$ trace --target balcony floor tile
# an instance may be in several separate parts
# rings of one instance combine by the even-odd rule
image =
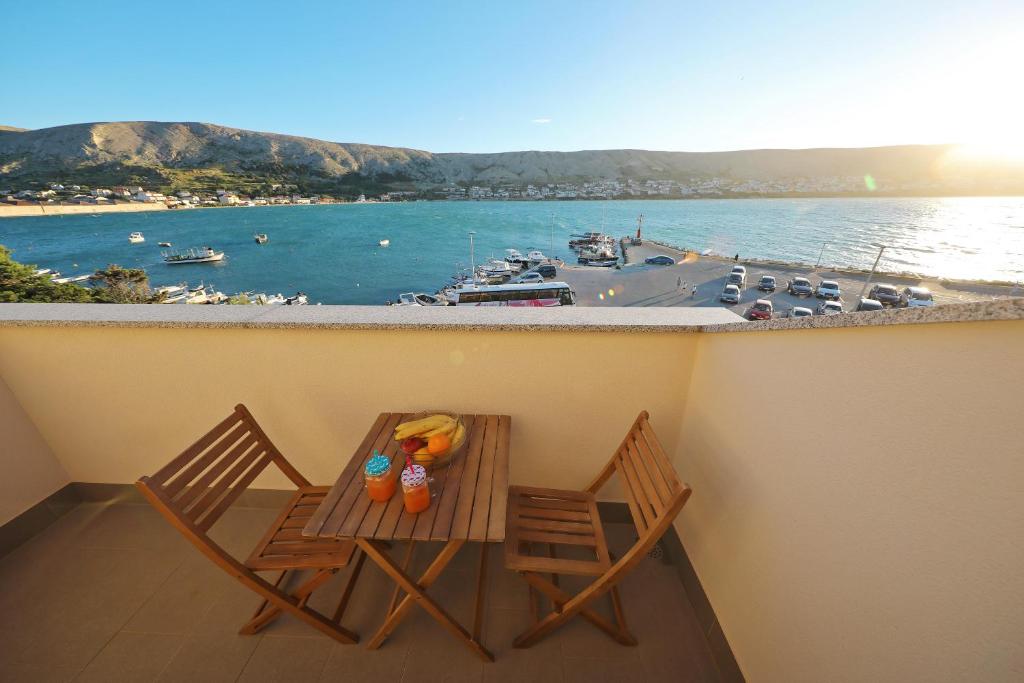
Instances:
[[[640,646],[620,647],[583,620],[576,619],[530,649],[513,649],[511,640],[530,624],[526,583],[503,567],[502,548],[492,545],[488,560],[488,594],[482,638],[497,660],[485,665],[417,607],[377,652],[340,644],[286,615],[255,636],[237,636],[237,631],[258,606],[259,598],[201,556],[154,509],[139,503],[82,503],[0,561],[0,681],[131,680],[192,681],[324,680],[377,681],[528,681],[538,683],[569,681],[719,681],[712,655],[674,567],[645,559],[621,586],[626,613]],[[379,568],[367,562],[342,624],[361,635],[364,644],[381,623],[394,584]],[[462,624],[471,625],[479,546],[466,545],[430,591]],[[245,557],[276,515],[275,510],[237,507],[228,511],[211,532],[234,555]],[[352,568],[346,568],[311,598],[310,606],[331,613]],[[611,548],[622,552],[634,538],[630,525],[607,524]],[[413,566],[421,571],[440,547],[432,544],[418,549]],[[583,585],[586,579],[563,577],[562,585],[572,592]],[[401,558],[405,548],[396,544],[391,556]],[[596,608],[608,614],[607,600],[601,600]]]

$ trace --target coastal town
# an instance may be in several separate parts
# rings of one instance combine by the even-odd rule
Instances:
[[[363,192],[340,196],[305,192],[296,184],[266,183],[269,193],[247,193],[238,189],[196,190],[183,189],[172,191],[137,185],[102,187],[56,182],[38,183],[39,187],[19,188],[0,188],[0,209],[6,206],[59,207],[64,206],[98,207],[135,204],[158,208],[186,209],[204,207],[220,207],[421,201],[425,200],[480,201],[546,200],[553,201],[626,199],[687,199],[757,197],[853,196],[872,193],[915,195],[941,195],[951,189],[945,181],[921,180],[883,183],[871,176],[834,176],[763,180],[739,179],[713,175],[697,176],[684,180],[622,178],[611,180],[546,183],[449,184],[442,187],[396,190],[377,193]]]

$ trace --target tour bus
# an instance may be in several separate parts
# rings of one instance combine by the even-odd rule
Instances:
[[[469,286],[457,289],[448,297],[454,305],[475,306],[542,307],[575,305],[575,294],[568,284],[563,282],[548,282],[537,284],[509,284],[485,286]]]

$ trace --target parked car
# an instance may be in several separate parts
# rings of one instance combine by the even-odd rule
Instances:
[[[895,286],[883,284],[875,284],[869,292],[868,298],[878,301],[885,305],[897,306],[900,302],[900,294],[898,290]]]
[[[899,305],[903,307],[927,307],[934,306],[935,304],[932,294],[927,288],[921,287],[906,287],[900,295],[900,301]]]
[[[660,265],[675,265],[675,260],[671,256],[665,255],[655,255],[645,259],[645,264]]]
[[[720,301],[725,303],[738,304],[740,300],[741,294],[740,288],[733,284],[727,284],[720,297]]]
[[[832,315],[842,313],[844,312],[842,303],[840,301],[826,300],[820,303],[817,309],[817,315]]]
[[[840,300],[840,289],[839,285],[836,281],[826,280],[821,280],[817,286],[815,292],[815,296],[818,298],[836,300]]]
[[[861,298],[856,308],[856,311],[869,311],[884,310],[884,306],[880,301],[868,298]]]
[[[552,279],[556,277],[556,269],[554,265],[550,264],[541,264],[536,267],[535,271],[543,277],[547,279]]]
[[[746,274],[744,273],[734,271],[729,274],[727,278],[727,284],[737,285],[736,286],[741,289],[745,286]]]
[[[793,318],[804,317],[813,315],[813,311],[809,308],[803,307],[794,307],[789,310],[788,317]]]
[[[795,277],[788,283],[787,292],[792,295],[801,296],[809,296],[813,294],[813,289],[809,280],[802,277]]]
[[[774,292],[777,286],[775,277],[768,275],[764,275],[759,279],[757,287],[758,291],[770,292]]]
[[[537,272],[527,272],[515,279],[515,283],[526,284],[540,284],[544,282],[544,277]]]
[[[742,274],[746,277],[746,270],[745,266],[741,265],[735,265],[732,269],[731,273],[738,273]]]
[[[773,312],[773,305],[771,301],[764,299],[758,299],[748,311],[747,314],[748,319],[753,320],[767,320],[772,318]]]

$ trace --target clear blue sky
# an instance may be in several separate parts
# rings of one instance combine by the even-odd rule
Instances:
[[[341,141],[413,147],[435,151],[631,148],[695,151],[771,147],[855,146],[912,143],[991,141],[1001,135],[1019,135],[1024,75],[1024,2],[921,0],[715,3],[671,1],[561,2],[172,2],[12,2],[0,9],[0,70],[6,82],[0,93],[0,123],[31,128],[104,120],[199,121]]]

